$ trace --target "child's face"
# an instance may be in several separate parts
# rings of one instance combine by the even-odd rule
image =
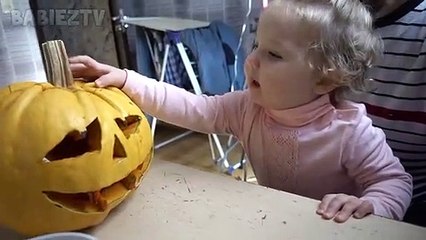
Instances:
[[[257,35],[257,47],[247,58],[245,65],[245,72],[250,93],[253,101],[268,109],[281,110],[296,107],[308,103],[319,96],[315,92],[315,85],[318,80],[314,75],[312,70],[306,60],[306,52],[310,42],[314,39],[312,31],[293,20],[284,16],[283,13],[272,9],[266,9],[260,18]]]

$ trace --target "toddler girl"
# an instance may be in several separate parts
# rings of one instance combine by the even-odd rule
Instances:
[[[357,0],[275,0],[261,15],[258,28],[256,49],[246,58],[245,71],[248,90],[232,92],[219,96],[199,96],[177,87],[151,79],[129,70],[123,70],[99,63],[86,55],[69,58],[74,77],[97,78],[95,82],[98,87],[114,86],[122,89],[145,112],[167,122],[196,131],[205,133],[232,134],[240,140],[248,156],[258,181],[261,185],[321,200],[316,212],[324,218],[342,222],[353,216],[359,219],[371,213],[401,220],[411,200],[412,180],[386,143],[384,134],[380,129],[373,127],[363,105],[344,100],[345,91],[362,86],[364,73],[381,47],[380,41],[372,33],[372,19],[365,7]]]

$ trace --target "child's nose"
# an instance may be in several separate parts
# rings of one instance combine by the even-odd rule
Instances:
[[[250,53],[247,57],[247,60],[249,64],[253,67],[259,68],[258,67],[260,66],[259,59],[257,55],[257,51],[255,49],[254,51]]]

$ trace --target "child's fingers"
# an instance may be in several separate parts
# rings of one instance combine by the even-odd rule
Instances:
[[[336,195],[334,194],[328,194],[324,196],[321,202],[318,207],[317,211],[317,215],[318,214],[322,215],[326,209],[327,209],[329,204],[331,201]]]
[[[123,70],[116,70],[104,75],[103,75],[100,77],[95,81],[95,85],[98,87],[105,87],[112,86],[121,88],[122,87],[125,80],[126,72]]]
[[[71,57],[68,59],[69,63],[79,63],[83,64],[87,66],[92,66],[97,63],[94,59],[88,56],[84,55],[77,55],[79,56],[75,56]]]
[[[100,88],[108,87],[109,86],[113,86],[113,84],[114,86],[113,81],[110,75],[110,74],[105,74],[107,75],[104,75],[100,77],[95,81],[95,85]]]
[[[366,216],[374,211],[373,205],[368,201],[362,200],[354,196],[350,196],[345,194],[329,194],[324,196],[322,200],[317,209],[317,214],[321,214],[324,219],[330,219],[334,218],[335,221],[341,223],[347,221],[352,215],[356,218],[361,218]]]
[[[80,56],[76,56],[69,58],[70,67],[74,77],[98,77],[111,72],[115,70],[115,68],[111,66],[97,62],[96,60],[88,56],[82,55]]]
[[[357,209],[358,209],[362,202],[361,200],[355,197],[349,197],[343,207],[337,215],[334,220],[339,223],[342,223],[348,220]]]
[[[74,77],[84,77],[84,72],[87,71],[87,66],[81,63],[72,63],[74,64],[70,64],[70,69],[73,74]]]
[[[356,211],[353,216],[356,218],[362,218],[374,212],[374,208],[370,201],[363,201]]]
[[[327,219],[331,219],[335,217],[336,215],[344,205],[346,203],[348,196],[344,194],[338,194],[332,199],[328,205],[327,209],[325,210],[323,214],[323,218]]]

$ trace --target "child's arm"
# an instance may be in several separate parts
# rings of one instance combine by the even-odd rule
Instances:
[[[222,96],[203,96],[196,95],[173,85],[159,82],[141,75],[133,71],[127,70],[128,74],[127,79],[122,89],[143,111],[161,120],[178,126],[196,131],[207,133],[225,133],[237,135],[241,126],[241,118],[244,108],[245,94],[241,92],[228,93]]]
[[[207,133],[226,133],[234,135],[238,137],[242,123],[246,100],[246,94],[242,92],[229,93],[222,96],[217,96],[211,97],[195,95],[185,90],[169,84],[159,82],[153,79],[148,78],[133,71],[119,69],[105,64],[100,63],[88,56],[76,56],[69,58],[70,68],[74,77],[79,78],[84,78],[92,81],[95,80],[95,85],[99,87],[104,87],[113,86],[122,89],[143,111],[164,121],[192,130]]]
[[[385,136],[382,130],[372,126],[371,120],[363,115],[354,130],[346,149],[348,158],[343,160],[343,164],[347,169],[349,175],[353,177],[364,189],[361,199],[370,201],[374,208],[374,214],[377,215],[394,219],[402,220],[405,213],[410,203],[412,195],[412,177],[405,171],[398,158],[394,156],[391,148],[387,145]]]

